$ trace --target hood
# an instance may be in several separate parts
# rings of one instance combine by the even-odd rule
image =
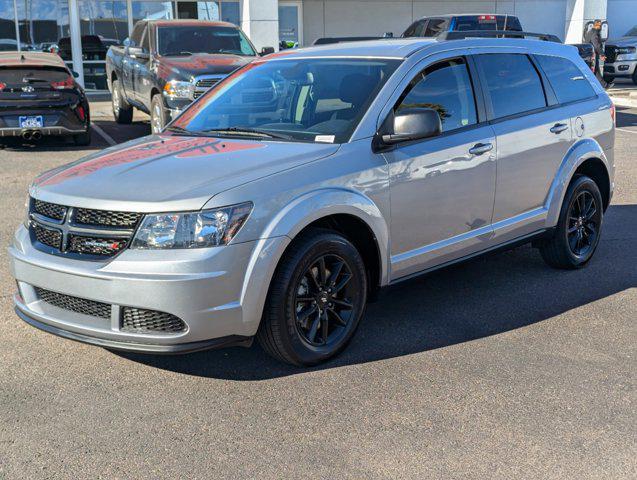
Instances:
[[[198,54],[179,56],[162,56],[159,62],[159,73],[162,78],[174,77],[176,76],[186,79],[195,76],[206,74],[228,74],[246,64],[254,60],[259,57],[219,54],[208,54],[198,53]]]
[[[631,37],[622,37],[617,39],[613,39],[607,40],[606,45],[610,45],[619,47],[630,46],[637,46],[637,37],[633,36],[629,36]]]
[[[331,155],[338,150],[338,145],[314,143],[302,143],[160,135],[146,137],[103,151],[79,161],[45,172],[36,179],[31,187],[31,195],[48,202],[87,208],[147,212],[198,210],[215,194],[278,172]]]

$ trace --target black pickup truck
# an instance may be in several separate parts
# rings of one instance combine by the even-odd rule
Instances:
[[[189,104],[230,73],[255,59],[258,55],[254,46],[239,28],[229,23],[192,20],[146,20],[136,23],[130,38],[125,40],[123,47],[113,46],[109,48],[106,58],[107,83],[112,95],[112,104],[115,120],[119,123],[131,123],[134,107],[150,115],[152,132],[157,133]],[[266,46],[260,54],[272,53],[274,49]]]

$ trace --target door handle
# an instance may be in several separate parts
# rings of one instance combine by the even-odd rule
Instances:
[[[494,148],[493,147],[492,143],[479,143],[475,145],[470,149],[469,148],[469,153],[473,155],[481,155],[492,150]]]
[[[555,133],[553,134],[558,134],[568,129],[569,128],[567,124],[561,123],[557,123],[552,127],[550,128],[550,132]]]

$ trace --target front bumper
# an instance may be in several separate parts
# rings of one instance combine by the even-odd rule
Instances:
[[[615,78],[632,77],[636,70],[637,66],[637,60],[618,60],[612,63],[604,63],[604,76],[612,77]]]
[[[33,247],[27,230],[22,225],[17,232],[9,252],[12,273],[18,283],[19,291],[14,297],[16,311],[23,320],[40,329],[68,338],[109,348],[141,352],[180,353],[233,344],[245,344],[256,332],[260,318],[251,307],[246,314],[245,303],[253,304],[262,300],[251,298],[245,288],[251,260],[257,249],[277,250],[284,248],[285,238],[277,238],[207,249],[164,251],[126,250],[108,262],[97,262],[64,258],[42,252]],[[142,333],[121,330],[122,310],[127,307],[157,311],[176,316],[186,324],[186,330],[175,333],[156,332]],[[110,319],[70,310],[48,303],[38,296],[36,287],[80,299],[108,304],[110,308]]]

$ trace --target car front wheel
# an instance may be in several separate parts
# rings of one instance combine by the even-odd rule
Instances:
[[[123,95],[121,85],[119,80],[114,80],[112,83],[112,93],[111,97],[113,114],[115,121],[119,124],[129,124],[132,122],[133,114],[133,108],[126,100]]]
[[[364,262],[356,248],[344,237],[328,230],[311,229],[296,239],[286,253],[275,273],[268,296],[257,338],[266,352],[279,360],[299,366],[315,365],[336,355],[344,348],[352,337],[365,310],[367,294],[367,280]]]
[[[151,104],[151,131],[153,134],[157,134],[161,132],[167,123],[167,117],[162,98],[160,94],[157,94],[152,97]]]
[[[569,186],[561,210],[559,220],[552,238],[544,242],[540,248],[540,252],[546,263],[555,268],[566,269],[574,269],[582,267],[591,259],[598,245],[602,226],[604,205],[598,186],[592,179],[586,176],[576,176]]]

